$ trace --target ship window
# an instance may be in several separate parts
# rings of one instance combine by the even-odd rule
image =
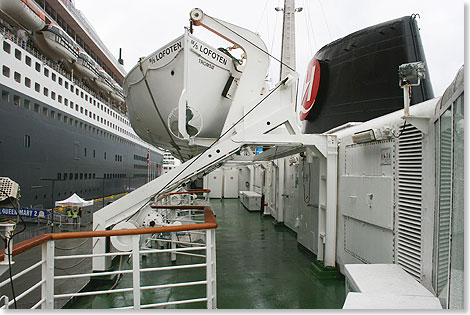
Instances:
[[[85,109],[85,115],[88,115],[88,111],[89,110]]]
[[[62,178],[62,173],[57,173],[57,180],[61,180]]]
[[[17,72],[14,72],[14,80],[19,83],[21,83],[21,74]]]
[[[74,121],[71,117],[69,120],[70,125],[73,126],[73,123]]]
[[[36,61],[35,66],[36,71],[40,72],[41,70],[41,65],[37,62]]]
[[[10,96],[9,92],[5,91],[2,91],[2,101],[7,102],[9,102],[10,97],[9,94]]]
[[[23,105],[24,103],[24,108],[29,110],[30,108],[30,100],[26,99],[24,99]]]
[[[16,95],[13,96],[13,101],[14,105],[15,105],[19,106],[21,101],[20,96]]]
[[[55,100],[56,98],[56,93],[52,91],[51,92],[51,99]]]
[[[67,172],[66,174],[65,172],[63,175],[64,180],[67,180],[68,176]]]
[[[84,179],[87,180],[88,179],[88,175],[86,172],[84,175]]]
[[[80,129],[83,129],[83,123],[81,121],[80,123],[79,126],[80,124]]]
[[[67,123],[68,121],[68,116],[65,116],[64,114],[64,123]]]
[[[84,155],[86,158],[87,154],[87,150],[88,149],[84,148]]]
[[[64,98],[64,105],[68,106],[68,99],[66,98]]]
[[[10,77],[10,68],[4,65],[3,64],[2,71],[3,75],[6,77]]]
[[[73,173],[69,173],[69,179],[72,180],[73,180]]]
[[[96,106],[96,100],[94,98],[93,103],[93,105]]]
[[[44,68],[44,74],[47,78],[49,75],[49,70],[46,68]]]
[[[65,81],[64,85],[67,90],[68,88],[68,83],[69,82]]]
[[[55,111],[52,111],[51,109],[50,117],[54,119],[55,117]]]
[[[97,157],[96,156],[96,152],[97,151],[93,150],[93,158]]]
[[[74,104],[73,101],[70,101],[70,108],[73,109],[74,108],[73,105]]]
[[[62,114],[60,113],[58,113],[57,118],[58,121],[61,121],[62,119]]]
[[[48,110],[45,106],[42,111],[42,112],[46,117],[48,114]]]
[[[30,88],[31,86],[31,82],[30,78],[26,77],[25,76],[25,80],[24,83],[26,87]]]
[[[106,152],[104,152],[104,158],[106,161],[107,156]]]
[[[15,57],[19,60],[21,60],[22,54],[20,53],[22,52],[17,49],[15,49]]]
[[[3,50],[8,53],[11,53],[11,47],[9,43],[5,41],[3,43]]]
[[[84,179],[83,178],[83,173],[80,173],[80,180]]]
[[[56,74],[54,73],[51,74],[51,79],[54,81],[56,81]]]
[[[75,180],[78,180],[78,175],[79,177],[78,173],[75,173]]]
[[[59,76],[58,81],[59,85],[62,85],[63,81],[64,80],[60,77]]]
[[[79,128],[78,127],[78,120],[75,120],[75,127]]]
[[[75,90],[77,97],[79,95],[79,91],[77,87]]]
[[[85,101],[88,101],[88,95],[85,95]]]
[[[24,146],[25,148],[29,148],[30,146],[30,144],[31,140],[29,135],[25,135],[24,138]]]
[[[46,96],[48,96],[49,92],[47,88],[45,86],[43,89],[43,94]]]
[[[40,84],[36,82],[35,85],[35,90],[38,92],[40,92]]]
[[[62,103],[62,96],[60,95],[58,95],[58,102],[61,103]]]
[[[84,94],[83,91],[79,94],[81,94],[81,98],[84,98]]]
[[[93,113],[93,119],[96,120],[96,115],[97,114]]]
[[[92,112],[90,110],[89,115],[89,117],[92,118]]]
[[[83,107],[80,107],[80,113],[84,114],[83,113]]]
[[[36,103],[34,105],[34,111],[38,113],[39,113],[40,109],[40,105]]]
[[[25,56],[25,63],[29,66],[31,66],[32,62],[31,63],[31,58],[29,56]]]
[[[96,174],[94,172],[93,175],[93,179],[95,179]]]

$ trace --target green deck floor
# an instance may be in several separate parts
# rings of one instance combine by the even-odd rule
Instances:
[[[270,216],[264,217],[258,212],[248,212],[237,199],[229,199],[221,200],[213,199],[211,203],[219,226],[216,233],[217,257],[217,308],[222,309],[320,309],[341,308],[345,299],[344,279],[326,279],[316,276],[311,265],[315,256],[297,244],[295,233],[281,225],[274,225],[274,221]],[[118,307],[132,304],[132,295],[128,293],[116,293],[105,295],[74,299],[67,304],[65,308],[92,308],[96,309]],[[142,293],[142,304],[164,302],[205,296],[205,285],[191,287],[166,289],[160,290],[158,294],[149,291]],[[168,282],[179,282],[205,280],[205,269],[194,269],[192,270],[153,273],[142,275],[142,284],[156,284]],[[150,255],[142,260],[142,264],[146,266],[168,265],[169,258],[167,253],[156,258]],[[196,263],[201,262],[200,258],[178,255],[178,264]],[[132,287],[132,280],[130,275],[124,275],[116,288]],[[168,306],[168,308],[205,308],[205,303],[192,303],[178,306]],[[125,269],[129,269],[130,260],[124,259],[121,266]],[[110,285],[99,286],[95,284],[93,290],[102,289]],[[114,266],[118,265],[120,261],[115,261]]]

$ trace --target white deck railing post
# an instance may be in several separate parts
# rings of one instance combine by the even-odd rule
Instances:
[[[206,232],[206,276],[207,284],[206,288],[207,302],[207,309],[216,309],[216,287],[215,252],[215,229],[207,229]]]
[[[217,308],[217,290],[216,279],[217,281],[216,272],[216,232],[215,228],[210,230],[212,240],[212,244],[211,248],[212,256],[211,254],[212,260],[212,286],[213,296],[212,300],[213,300],[212,304],[212,308],[215,309]]]
[[[42,304],[41,308],[46,309],[54,309],[54,274],[55,252],[54,254],[55,246],[55,241],[52,240],[42,244],[42,259],[44,262],[42,265],[42,279],[46,281],[42,285],[41,292],[42,298],[45,302]]]
[[[132,235],[132,252],[133,274],[133,291],[134,309],[140,309],[141,305],[140,298],[140,291],[141,293],[140,284],[140,235]]]
[[[176,249],[176,244],[175,242],[177,241],[176,232],[171,232],[171,249]],[[171,257],[171,261],[174,262],[176,261],[176,254],[173,250],[170,255]]]

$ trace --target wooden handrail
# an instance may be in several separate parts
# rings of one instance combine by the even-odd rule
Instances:
[[[44,243],[50,240],[57,240],[81,238],[116,236],[129,235],[148,234],[185,231],[192,230],[216,229],[218,225],[216,221],[214,213],[211,207],[209,206],[190,206],[194,209],[198,207],[198,209],[204,209],[204,213],[205,223],[183,225],[159,227],[140,228],[132,229],[111,230],[91,231],[73,232],[55,233],[43,234],[13,245],[12,255],[15,256]],[[3,260],[5,253],[4,249],[0,251],[0,260]]]

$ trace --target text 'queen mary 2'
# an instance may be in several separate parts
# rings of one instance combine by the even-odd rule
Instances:
[[[133,130],[129,121],[121,87],[125,72],[122,66],[106,48],[80,11],[75,8],[72,0],[1,0],[0,5],[0,30],[2,37],[0,41],[0,94],[0,177],[8,177],[19,184],[21,189],[20,203],[24,207],[38,208],[52,207],[54,201],[64,199],[75,193],[86,199],[125,192],[138,187],[161,174],[163,152],[140,139]]]

